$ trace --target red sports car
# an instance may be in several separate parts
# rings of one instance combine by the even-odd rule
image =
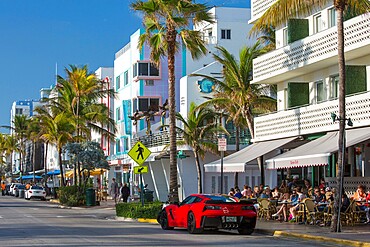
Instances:
[[[171,230],[175,227],[183,228],[187,228],[189,233],[200,233],[204,230],[209,229],[237,229],[240,234],[249,235],[253,233],[256,223],[257,213],[252,201],[240,201],[236,198],[227,196],[218,195],[192,194],[179,204],[171,204],[163,208],[156,219],[164,230]]]

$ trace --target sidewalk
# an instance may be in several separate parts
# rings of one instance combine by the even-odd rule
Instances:
[[[330,232],[330,227],[324,227],[308,225],[301,225],[296,223],[292,223],[273,221],[257,220],[256,230],[255,232],[263,234],[267,234],[275,236],[293,237],[298,238],[303,238],[311,240],[328,242],[340,244],[350,246],[370,246],[370,225],[365,225],[345,226],[342,228],[342,232],[338,233],[334,232]]]
[[[366,225],[344,226],[341,233],[336,233],[330,232],[330,227],[324,227],[308,225],[301,225],[296,223],[292,223],[275,221],[257,220],[255,232],[261,234],[272,235],[278,237],[290,237],[324,242],[340,244],[346,246],[370,247],[370,225]],[[94,210],[101,209],[111,209],[112,218],[114,218],[119,221],[127,221],[125,220],[136,221],[146,223],[157,224],[156,219],[123,219],[125,218],[115,216],[115,203],[111,198],[106,201],[101,201],[99,206],[88,206],[78,207],[81,208]],[[58,203],[58,201],[50,200],[51,202]]]

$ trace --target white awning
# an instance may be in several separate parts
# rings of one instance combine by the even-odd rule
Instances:
[[[281,139],[269,141],[259,142],[254,143],[248,146],[243,149],[228,156],[223,159],[223,172],[245,172],[245,164],[256,159],[296,139],[296,137],[292,137],[290,138]],[[221,172],[221,159],[204,165],[205,172]]]
[[[338,139],[339,131],[328,133],[324,136],[296,148],[266,161],[267,165],[267,169],[278,169],[299,167],[318,166],[324,166],[329,164],[329,156],[333,153],[338,151]],[[352,146],[367,140],[370,139],[370,127],[365,127],[367,128],[363,128],[346,130],[346,147]]]

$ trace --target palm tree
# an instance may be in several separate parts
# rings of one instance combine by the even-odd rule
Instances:
[[[26,135],[28,140],[30,140],[32,143],[32,161],[33,179],[34,184],[35,182],[35,173],[36,153],[36,145],[38,144],[40,136],[41,130],[40,122],[38,118],[36,117],[31,117],[30,120]]]
[[[176,143],[179,145],[187,145],[191,147],[193,151],[194,156],[197,169],[198,176],[198,193],[202,193],[202,171],[200,163],[200,158],[203,159],[206,152],[218,153],[218,145],[214,142],[217,138],[217,134],[222,133],[227,133],[226,129],[222,126],[218,126],[216,119],[216,113],[209,108],[201,108],[197,109],[197,106],[192,102],[186,119],[179,113],[176,114],[176,119],[182,123],[183,127],[177,127],[177,132],[183,135],[183,140]]]
[[[254,58],[263,53],[263,51],[258,42],[251,47],[243,47],[240,51],[238,60],[228,51],[223,47],[216,47],[221,55],[213,55],[214,59],[223,66],[222,75],[222,79],[202,74],[193,74],[190,76],[200,76],[212,81],[215,83],[216,90],[212,97],[207,101],[198,107],[209,106],[215,106],[219,109],[223,109],[228,114],[228,121],[232,121],[236,127],[236,152],[240,147],[239,135],[240,129],[248,128],[252,138],[254,138],[254,115],[276,110],[276,100],[267,95],[264,87],[260,85],[251,84],[252,76],[252,62]],[[264,179],[262,161],[258,159],[259,167],[260,165],[262,183]],[[235,175],[235,185],[238,185],[238,172]]]
[[[43,131],[40,137],[43,140],[47,143],[50,143],[56,146],[58,151],[58,158],[60,170],[61,180],[61,186],[65,186],[63,171],[62,156],[62,149],[68,142],[73,140],[73,134],[76,129],[74,122],[69,121],[70,115],[66,113],[61,112],[46,121],[44,127]]]
[[[23,115],[15,115],[14,119],[12,122],[12,126],[1,126],[3,127],[11,130],[12,134],[14,133],[14,136],[18,144],[18,148],[17,150],[19,152],[20,162],[20,170],[22,174],[23,172],[24,165],[23,158],[24,160],[25,150],[26,134],[29,122],[29,118],[27,116]],[[20,178],[20,182],[22,183],[22,175]],[[16,151],[16,150],[14,150],[12,151]]]
[[[4,138],[3,150],[6,157],[10,157],[10,170],[12,173],[13,165],[13,153],[16,152],[20,152],[20,149],[19,144],[16,137],[13,135],[6,135]]]
[[[56,111],[69,113],[71,122],[73,120],[76,127],[76,132],[74,136],[75,141],[79,142],[89,140],[91,139],[91,129],[114,140],[114,134],[116,131],[116,126],[114,121],[111,117],[109,110],[105,104],[98,103],[98,100],[103,97],[114,97],[116,93],[111,89],[106,89],[104,83],[97,78],[95,74],[88,72],[87,66],[79,67],[70,65],[70,69],[65,68],[66,78],[58,76],[58,84],[56,88],[59,96],[49,101],[52,108]],[[79,163],[78,161],[75,174],[78,174],[78,181],[81,182],[81,171]]]
[[[176,120],[175,91],[175,55],[179,50],[179,48],[183,45],[188,49],[194,59],[206,53],[206,49],[205,44],[201,37],[200,32],[188,29],[191,23],[196,24],[203,22],[213,23],[213,17],[207,12],[208,8],[205,4],[201,4],[193,3],[189,0],[152,0],[144,1],[138,0],[130,6],[135,10],[141,12],[144,16],[145,33],[142,34],[139,39],[139,48],[143,47],[146,42],[151,47],[151,60],[158,65],[160,61],[161,57],[167,57],[168,65],[168,81],[169,103],[169,120],[170,142],[170,191],[169,196],[170,202],[178,202],[178,190],[176,150]]]
[[[344,134],[346,121],[345,106],[345,67],[344,44],[344,31],[343,20],[344,12],[348,10],[356,10],[357,13],[366,13],[370,11],[370,2],[367,0],[331,0],[309,1],[287,0],[277,0],[256,22],[251,31],[256,32],[266,26],[271,26],[278,27],[285,24],[289,18],[297,18],[311,14],[314,11],[320,8],[324,7],[328,4],[333,3],[337,13],[338,54],[339,87],[339,120],[338,161],[339,166],[337,174],[338,193],[336,193],[335,206],[331,228],[332,231],[340,231],[341,229],[337,227],[337,216],[339,209],[339,205],[341,190],[339,187],[342,175],[341,169],[344,164],[343,151],[343,147],[345,146],[344,139]]]

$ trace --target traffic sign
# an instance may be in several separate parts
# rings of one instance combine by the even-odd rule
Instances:
[[[227,151],[227,142],[226,138],[218,138],[218,151]]]
[[[135,166],[134,169],[134,174],[139,174],[148,173],[148,166]]]
[[[142,165],[150,155],[151,153],[152,152],[139,141],[131,148],[131,149],[128,153],[128,154],[138,165]]]

